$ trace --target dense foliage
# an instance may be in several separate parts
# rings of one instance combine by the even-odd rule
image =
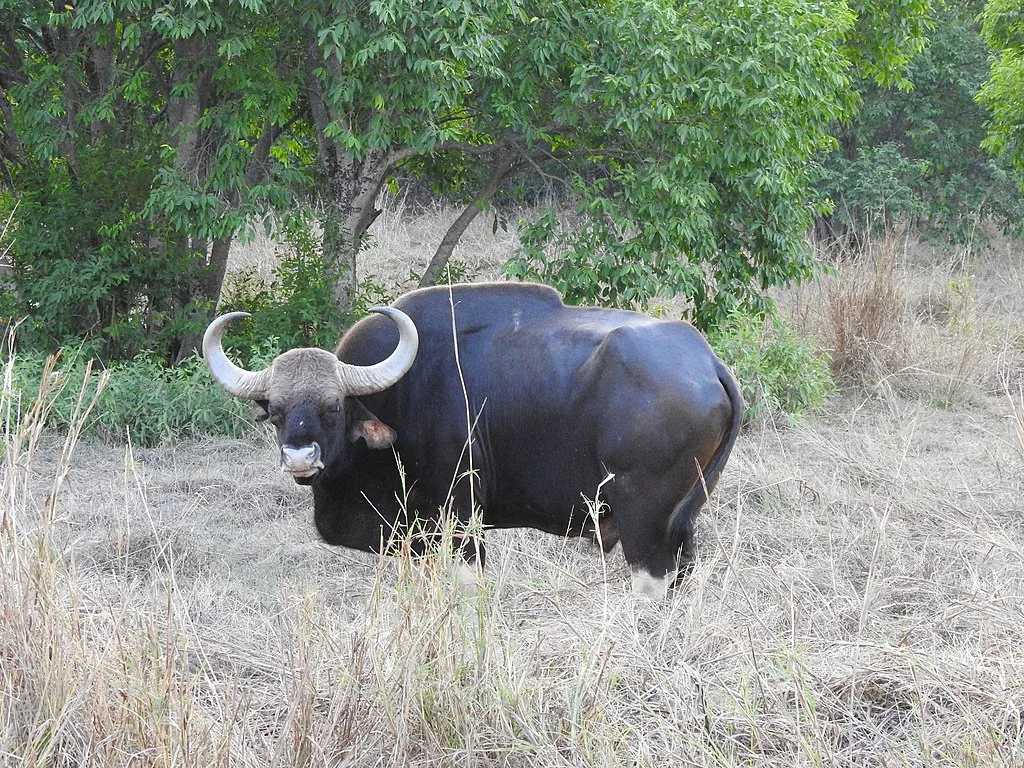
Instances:
[[[4,293],[2,311],[9,318],[28,317],[19,338],[33,347],[51,350],[69,338],[85,339],[95,352],[107,358],[124,358],[150,348],[171,359],[191,352],[187,342],[206,322],[208,309],[218,296],[230,241],[249,215],[284,199],[274,181],[296,183],[285,167],[287,147],[269,153],[275,128],[290,117],[272,107],[288,98],[273,91],[276,54],[260,36],[267,30],[252,26],[258,8],[234,2],[215,5],[187,3],[175,8],[149,3],[86,2],[61,6],[1,0],[0,17],[0,166],[12,192],[0,201],[13,220],[15,289]]]
[[[819,411],[835,388],[828,357],[818,352],[812,342],[799,336],[777,313],[764,318],[734,313],[709,334],[709,342],[721,359],[730,367],[740,384],[746,406],[745,419],[747,423],[777,416],[795,417]]]
[[[789,2],[707,6],[698,14],[668,6],[633,8],[622,19],[598,19],[592,38],[604,40],[602,56],[582,71],[575,100],[596,103],[602,119],[596,133],[613,124],[622,139],[590,174],[577,176],[575,186],[581,200],[576,221],[566,229],[550,214],[525,230],[523,256],[510,267],[511,274],[551,281],[572,301],[644,307],[656,294],[684,294],[692,300],[694,321],[706,329],[738,306],[760,311],[766,308],[761,290],[810,275],[812,261],[802,237],[816,210],[812,195],[814,158],[832,142],[828,127],[853,107],[841,44],[855,19],[841,4],[832,4],[825,13],[806,4]],[[643,72],[632,71],[630,61],[641,52],[655,64]],[[589,84],[596,81],[604,86],[595,92]]]
[[[3,311],[9,318],[31,315],[21,341],[50,349],[68,335],[87,340],[105,357],[127,357],[148,348],[171,360],[187,357],[221,292],[229,245],[255,213],[284,212],[310,198],[321,212],[319,250],[337,314],[348,310],[358,287],[354,258],[376,216],[376,196],[407,165],[433,172],[435,189],[461,188],[475,211],[525,169],[555,168],[580,200],[575,230],[564,230],[546,215],[526,229],[526,248],[511,272],[541,277],[564,288],[572,300],[641,306],[655,295],[682,293],[691,299],[694,320],[705,328],[738,307],[761,311],[765,288],[809,275],[813,265],[802,233],[821,204],[814,185],[816,155],[830,144],[829,128],[855,106],[850,75],[891,83],[922,43],[928,0],[876,3],[767,0],[746,4],[636,0],[596,4],[573,0],[326,2],[265,4],[251,0],[189,0],[176,4],[98,0],[51,6],[31,0],[0,0],[0,173],[10,190],[0,202],[16,226],[15,286],[5,292]]]
[[[982,18],[982,34],[989,44],[998,54],[992,65],[990,77],[980,94],[979,101],[991,112],[992,118],[987,146],[995,152],[1008,156],[1017,168],[1024,171],[1024,99],[1020,98],[1024,90],[1024,2],[1020,0],[988,0]]]
[[[841,149],[829,157],[822,188],[835,203],[835,211],[824,223],[834,235],[902,224],[921,224],[927,231],[959,243],[970,240],[981,220],[992,220],[1009,232],[1024,223],[1024,206],[1017,180],[1008,164],[983,152],[987,115],[975,100],[989,72],[988,50],[979,32],[977,18],[983,6],[980,1],[945,0],[936,7],[935,24],[927,48],[909,62],[905,75],[910,88],[889,88],[862,79],[858,85],[864,102],[855,119],[840,134]]]

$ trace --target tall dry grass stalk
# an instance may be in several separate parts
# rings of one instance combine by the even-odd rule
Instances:
[[[83,587],[71,544],[61,532],[66,519],[62,501],[80,432],[107,381],[106,374],[95,376],[88,367],[81,382],[73,382],[58,369],[58,357],[49,358],[32,401],[21,402],[12,385],[14,358],[12,341],[7,355],[0,409],[4,419],[0,548],[0,740],[0,751],[6,759],[22,765],[124,765],[140,759],[150,765],[216,764],[228,755],[204,713],[199,711],[185,666],[183,637],[165,623],[135,612],[129,603],[115,607],[98,604]],[[44,443],[46,417],[56,397],[65,386],[80,386],[70,430],[59,442]],[[55,457],[41,474],[38,464],[41,450]],[[166,618],[173,614],[173,602],[168,600]]]
[[[1017,382],[1016,392],[1008,381],[1005,384],[1005,392],[1010,408],[1011,429],[1015,436],[1019,445],[1022,457],[1024,457],[1024,379]]]
[[[825,327],[825,341],[831,354],[833,373],[839,381],[877,381],[887,373],[903,366],[906,354],[904,336],[903,297],[894,275],[897,255],[897,242],[890,238],[860,257],[865,262],[855,269],[850,261],[839,265],[839,276],[827,280],[825,291],[828,321]]]

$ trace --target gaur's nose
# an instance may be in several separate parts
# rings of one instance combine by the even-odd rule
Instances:
[[[286,446],[281,449],[282,465],[282,470],[294,474],[311,474],[324,467],[321,458],[321,450],[318,443],[314,442],[311,444],[295,448]]]

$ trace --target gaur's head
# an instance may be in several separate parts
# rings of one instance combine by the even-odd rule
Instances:
[[[323,468],[344,464],[352,444],[363,438],[370,448],[386,448],[396,439],[395,433],[379,421],[355,398],[383,391],[397,382],[412,366],[418,347],[418,334],[411,319],[398,309],[377,307],[370,310],[388,316],[399,327],[400,339],[395,351],[386,359],[374,365],[359,366],[343,363],[332,353],[317,348],[298,348],[281,354],[264,370],[253,372],[239,368],[229,360],[223,350],[221,338],[226,326],[236,319],[249,316],[243,312],[232,312],[219,317],[210,324],[203,338],[203,354],[213,379],[232,395],[253,401],[257,421],[269,420],[275,428],[281,457],[281,468],[301,484],[308,484]]]

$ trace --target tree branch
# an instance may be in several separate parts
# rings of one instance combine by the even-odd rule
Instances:
[[[425,287],[435,285],[442,269],[448,262],[455,247],[468,227],[481,211],[483,203],[489,200],[511,175],[515,174],[523,165],[522,158],[514,160],[510,158],[511,152],[507,149],[495,153],[495,161],[491,175],[448,229],[420,279],[418,287]]]

